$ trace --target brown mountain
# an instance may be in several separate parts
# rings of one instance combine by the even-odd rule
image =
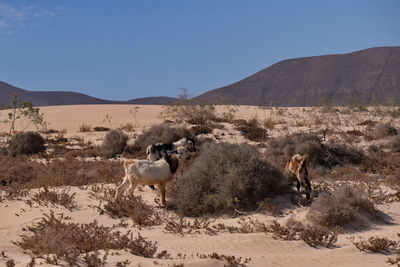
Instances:
[[[10,105],[12,97],[12,93],[16,94],[19,100],[28,100],[35,106],[69,105],[86,104],[165,104],[170,103],[177,100],[175,98],[165,97],[154,97],[142,98],[134,99],[126,101],[113,101],[96,98],[85,94],[73,92],[59,91],[30,91],[15,87],[9,84],[0,81],[0,105],[3,106]]]
[[[209,91],[195,98],[204,101],[218,103],[252,105],[297,106],[312,106],[327,100],[331,100],[340,105],[347,105],[351,99],[358,98],[365,104],[372,104],[390,99],[395,99],[400,103],[400,47],[377,47],[346,54],[329,55],[299,58],[281,61],[251,76],[227,86]]]

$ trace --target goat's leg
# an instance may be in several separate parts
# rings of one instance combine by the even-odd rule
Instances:
[[[129,182],[130,180],[130,184],[128,190],[128,191],[131,196],[133,195],[133,192],[136,187],[138,185],[138,181],[135,176],[134,179],[130,179]]]
[[[128,186],[129,180],[128,176],[126,176],[123,178],[123,182],[116,188],[115,200],[117,201],[120,200],[121,196],[121,194],[125,191]]]
[[[297,186],[296,184],[297,191],[300,191],[301,185],[300,179],[296,177]]]
[[[305,180],[304,182],[304,186],[306,190],[306,194],[307,200],[310,200],[311,198],[311,190],[312,192],[311,184],[308,178],[303,179]]]
[[[161,197],[161,201],[162,205],[165,205],[165,185],[164,183],[161,183],[157,184],[157,186],[160,192]]]

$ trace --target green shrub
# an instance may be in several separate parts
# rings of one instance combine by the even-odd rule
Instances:
[[[199,215],[207,213],[225,213],[240,209],[248,210],[255,207],[264,198],[288,191],[290,187],[288,182],[279,170],[273,167],[265,160],[255,147],[243,144],[213,143],[204,143],[200,149],[199,156],[189,170],[180,178],[176,177],[172,184],[171,202],[173,207],[180,213],[186,215]]]

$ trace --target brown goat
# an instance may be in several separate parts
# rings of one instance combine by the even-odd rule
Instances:
[[[311,196],[311,184],[308,176],[308,172],[306,164],[306,156],[304,156],[299,154],[295,154],[290,160],[286,162],[285,167],[285,171],[289,172],[295,175],[297,180],[297,190],[300,191],[301,184],[304,188],[305,187],[307,200],[310,200]]]

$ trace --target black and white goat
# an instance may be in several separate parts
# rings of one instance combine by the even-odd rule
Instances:
[[[186,148],[188,152],[195,152],[196,150],[195,143],[195,139],[193,138],[183,138],[173,143],[167,144],[162,143],[152,144],[148,146],[146,150],[147,158],[148,161],[152,161],[154,162],[170,155],[175,151],[177,151],[178,147],[182,149],[182,148]],[[155,189],[154,185],[150,185],[151,189]]]
[[[151,161],[155,161],[160,159],[166,156],[166,155],[170,155],[173,151],[176,151],[178,147],[182,147],[186,148],[190,152],[194,152],[196,151],[195,144],[195,140],[192,138],[183,138],[173,143],[167,144],[162,143],[152,144],[147,147],[146,152],[147,156],[147,160]]]

